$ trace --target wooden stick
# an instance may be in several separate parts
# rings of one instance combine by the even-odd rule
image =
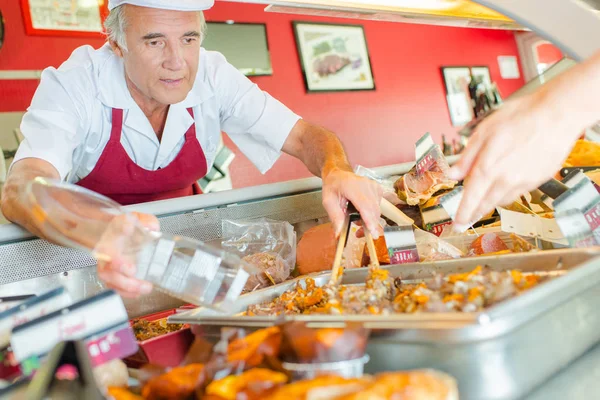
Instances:
[[[345,246],[348,233],[350,225],[350,216],[348,213],[345,218],[343,227],[339,237],[333,264],[330,281],[329,283],[332,285],[336,285],[338,284],[343,273],[343,268],[341,265],[342,257]]]
[[[369,254],[370,260],[370,264],[372,267],[372,269],[379,269],[380,265],[378,259],[377,253],[374,242],[373,238],[369,230],[364,227],[364,233]]]
[[[414,224],[414,220],[409,217],[399,209],[390,202],[384,198],[382,198],[380,205],[382,215],[400,225],[410,225]]]

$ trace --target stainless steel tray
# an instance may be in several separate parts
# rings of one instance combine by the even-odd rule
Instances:
[[[532,253],[472,258],[428,263],[387,266],[393,276],[400,275],[405,279],[425,279],[434,271],[449,272],[463,272],[484,263],[496,269],[519,269],[526,272],[554,272],[569,271],[565,275],[544,283],[520,296],[501,303],[479,313],[435,314],[431,313],[385,316],[294,316],[293,319],[309,321],[316,326],[338,325],[353,321],[360,321],[373,330],[367,351],[372,359],[365,369],[367,373],[418,368],[437,368],[458,378],[461,399],[487,400],[492,399],[516,399],[522,397],[600,341],[600,257],[600,249],[565,249]],[[169,317],[170,322],[201,324],[206,332],[222,326],[262,327],[281,322],[282,318],[270,317],[218,316],[203,308]],[[248,305],[274,298],[295,285],[296,280],[242,296],[240,300],[239,311],[244,311]],[[364,282],[367,273],[365,269],[345,271],[343,284],[356,284]],[[319,284],[329,279],[328,273],[313,275]]]

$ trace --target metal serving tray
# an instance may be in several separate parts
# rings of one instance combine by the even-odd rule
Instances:
[[[368,373],[419,368],[435,368],[451,374],[458,380],[461,399],[488,400],[521,398],[600,341],[600,249],[563,249],[539,252],[389,266],[390,274],[407,280],[428,278],[435,271],[446,273],[464,272],[484,263],[497,270],[518,269],[525,272],[566,274],[544,283],[521,295],[478,313],[443,313],[400,314],[389,316],[315,316],[267,317],[219,316],[207,309],[197,309],[169,317],[170,322],[200,324],[206,333],[223,326],[264,327],[292,319],[308,321],[315,326],[342,325],[356,320],[373,330],[367,351],[371,358],[365,369]],[[301,278],[242,296],[237,311],[244,312],[248,305],[273,299],[305,278]],[[367,273],[366,269],[345,270],[343,284],[359,284],[364,282]],[[320,285],[328,281],[329,273],[312,275]]]

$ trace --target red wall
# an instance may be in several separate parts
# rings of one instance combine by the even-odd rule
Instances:
[[[523,85],[523,80],[501,80],[497,63],[497,55],[519,55],[513,33],[502,31],[439,27],[408,24],[319,18],[263,12],[264,6],[224,2],[217,2],[216,6],[205,14],[208,20],[222,21],[231,19],[240,22],[266,22],[274,76],[252,78],[255,82],[309,121],[329,128],[340,136],[352,163],[373,166],[390,164],[414,159],[414,141],[429,130],[439,142],[442,133],[451,138],[456,130],[450,124],[440,67],[454,65],[486,65],[490,68],[492,80],[497,81],[501,94],[505,97]],[[353,92],[306,94],[292,30],[291,20],[308,20],[364,24],[377,91]],[[12,1],[2,8],[8,28],[6,46],[0,50],[0,69],[41,69],[49,65],[58,66],[74,48],[85,43],[98,47],[103,41],[96,39],[54,38],[25,35],[19,2]],[[284,154],[273,169],[263,176],[235,149],[237,156],[231,167],[234,186],[239,187],[310,176],[308,172],[298,161]],[[32,81],[0,81],[0,111],[25,110],[37,84]],[[232,143],[226,137],[226,143],[234,148]]]

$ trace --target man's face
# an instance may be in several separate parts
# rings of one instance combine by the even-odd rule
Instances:
[[[127,50],[115,49],[123,57],[130,90],[134,96],[141,95],[147,100],[154,101],[160,104],[173,104],[183,101],[193,86],[199,63],[201,21],[199,13],[165,10],[127,5],[125,11],[127,24],[125,29]]]

